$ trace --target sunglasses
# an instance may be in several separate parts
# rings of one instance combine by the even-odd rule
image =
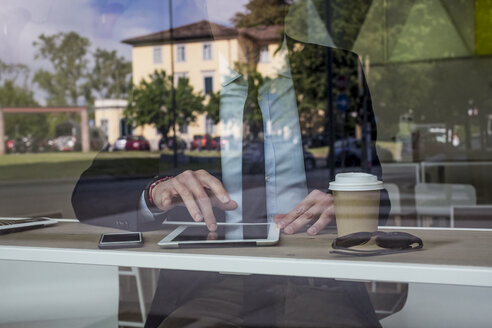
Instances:
[[[410,251],[420,249],[423,247],[423,242],[420,238],[408,233],[402,232],[386,232],[379,231],[375,232],[359,232],[339,237],[333,241],[332,246],[334,250],[330,251],[331,253],[342,254],[349,254],[361,256],[382,255]],[[381,247],[381,250],[368,250],[352,249],[351,247],[363,245],[369,242],[373,237],[377,246]]]

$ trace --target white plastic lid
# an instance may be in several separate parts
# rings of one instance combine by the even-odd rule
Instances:
[[[329,189],[335,191],[363,191],[380,190],[384,188],[382,181],[378,181],[377,176],[370,174],[366,173],[354,172],[349,173],[340,173],[335,176],[335,180],[329,184]]]

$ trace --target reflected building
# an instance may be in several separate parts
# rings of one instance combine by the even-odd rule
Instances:
[[[246,65],[254,69],[263,76],[269,76],[275,73],[279,56],[277,52],[281,40],[282,26],[262,26],[238,29],[203,20],[198,22],[178,27],[173,30],[173,43],[171,47],[171,32],[167,30],[123,40],[123,42],[132,46],[132,58],[133,82],[136,86],[156,70],[163,70],[170,74],[172,70],[171,60],[174,60],[174,72],[175,84],[181,78],[187,78],[194,90],[206,95],[219,91],[221,86],[221,66]],[[220,124],[214,124],[213,120],[205,114],[199,114],[195,121],[178,127],[179,136],[190,145],[195,136],[209,135],[213,137],[220,134],[221,128]],[[135,132],[144,136],[155,144],[162,136],[152,126],[138,127]],[[108,123],[112,126],[117,124],[116,120]],[[209,102],[207,96],[204,103]]]

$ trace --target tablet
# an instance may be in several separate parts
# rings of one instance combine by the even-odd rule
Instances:
[[[159,242],[158,245],[163,248],[188,248],[211,247],[264,246],[271,246],[278,243],[280,234],[278,227],[275,223],[256,224],[237,224],[217,223],[217,230],[214,232],[210,232],[204,223],[200,221],[200,224],[184,225],[180,225]],[[239,239],[232,239],[228,237],[228,230],[241,228],[243,231],[243,238]]]
[[[48,218],[41,217],[31,218],[20,218],[4,217],[0,217],[0,234],[4,234],[13,232],[17,232],[30,229],[39,228],[50,226],[56,224],[58,221]]]

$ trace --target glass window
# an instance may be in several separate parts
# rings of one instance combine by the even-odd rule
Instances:
[[[180,124],[179,127],[179,132],[183,134],[187,134],[188,132],[188,124]]]
[[[204,92],[205,94],[209,94],[214,92],[213,87],[213,72],[209,72],[202,74],[204,75],[203,79],[204,87]]]
[[[162,47],[158,46],[154,46],[156,47],[153,47],[153,63],[156,64],[162,64],[163,60],[162,55]]]
[[[492,321],[492,41],[492,0],[272,0],[106,1],[3,0],[0,9],[0,327],[52,326],[57,327],[119,327],[143,326],[148,309],[168,309],[165,323],[149,322],[145,326],[186,326],[186,322],[209,322],[207,317],[235,319],[215,326],[256,326],[241,316],[247,312],[270,321],[257,323],[258,327],[294,326],[449,327],[489,327]],[[233,225],[197,229],[206,242],[249,236],[251,224],[238,229],[237,223],[295,220],[272,233],[280,232],[280,243],[270,247],[246,247],[239,249],[161,249],[156,243],[175,229],[162,220],[212,226],[213,217]],[[371,232],[407,232],[423,240],[424,251],[400,252],[387,256],[362,257],[332,253],[335,238],[353,232],[363,232],[338,242],[368,243],[356,247],[385,248],[416,240],[406,235]],[[112,250],[96,250],[102,232],[143,231],[144,247],[126,249],[123,256]],[[5,233],[6,218],[40,218],[62,218],[51,227]],[[336,176],[345,173],[359,178],[360,192],[326,191],[337,187]],[[223,270],[247,275],[252,288],[245,289],[242,275],[214,275]],[[210,188],[228,192],[231,202],[222,203]],[[209,300],[198,318],[178,317],[192,315],[203,299]],[[371,174],[376,181],[365,184],[362,173]],[[169,181],[155,181],[157,177],[174,177]],[[244,309],[241,300],[251,299]],[[385,270],[372,270],[383,263]]]
[[[185,62],[186,60],[186,46],[184,45],[178,45],[177,48],[177,61],[180,62]]]
[[[109,131],[109,120],[107,119],[101,119],[100,122],[100,127],[105,134],[108,135]]]
[[[259,62],[261,63],[265,63],[269,62],[270,59],[269,56],[268,46],[261,46],[259,52]]]
[[[203,46],[203,60],[212,60],[212,43],[204,43]]]

